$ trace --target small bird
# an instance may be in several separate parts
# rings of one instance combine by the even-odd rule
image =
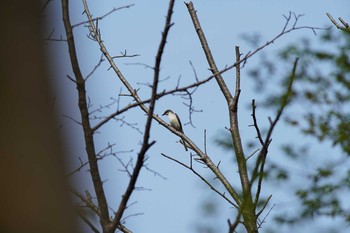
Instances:
[[[173,112],[174,111],[167,109],[162,115],[164,116],[165,114],[168,118],[171,126],[177,130],[178,131],[182,133],[184,133],[180,119],[177,114]],[[180,140],[180,141],[184,146],[185,150],[188,151],[186,144],[184,141]]]

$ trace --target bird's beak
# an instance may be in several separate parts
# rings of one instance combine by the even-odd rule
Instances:
[[[162,116],[166,115],[166,113],[163,113]]]

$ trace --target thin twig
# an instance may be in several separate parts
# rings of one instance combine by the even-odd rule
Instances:
[[[144,164],[144,168],[148,171],[150,172],[155,176],[157,176],[163,179],[163,180],[167,180],[167,178],[159,173],[160,172],[157,172],[154,170],[150,168],[149,168],[147,164]]]
[[[113,59],[116,58],[130,58],[139,56],[141,55],[137,54],[128,55],[126,50],[123,52],[121,52],[121,55],[114,56],[112,57]]]
[[[88,78],[93,75],[93,74],[102,63],[104,61],[103,57],[104,57],[102,53],[99,60],[99,61],[95,66],[91,72],[86,76],[85,80],[86,82]]]
[[[132,159],[130,159],[128,163],[125,164],[121,158],[117,157],[116,157],[117,159],[123,167],[124,168],[123,170],[121,169],[118,170],[126,173],[127,173],[130,179],[132,176],[132,174],[129,170],[129,166],[131,165],[132,161]]]
[[[345,26],[345,28],[349,29],[349,24],[344,20],[340,17],[338,18],[341,23]]]
[[[264,145],[264,141],[263,141],[261,133],[257,122],[256,113],[256,107],[257,107],[255,103],[255,99],[253,99],[252,102],[252,115],[251,115],[253,119],[253,124],[255,128],[257,133],[257,137],[261,145]]]
[[[70,188],[70,191],[75,195],[83,202],[85,203],[87,207],[93,211],[97,216],[100,216],[100,211],[98,207],[92,202],[91,198],[87,197],[86,197],[82,194],[76,190],[72,188]]]
[[[238,209],[238,206],[236,204],[226,197],[224,193],[222,193],[219,191],[208,181],[196,171],[194,170],[192,166],[192,162],[190,163],[191,165],[189,166],[176,159],[173,158],[163,153],[161,153],[161,155],[168,159],[172,160],[173,161],[190,170],[191,171],[205,183],[216,193],[220,195],[222,197],[233,206]]]
[[[74,174],[78,172],[84,167],[90,163],[87,161],[83,163],[80,158],[81,165],[77,168],[66,175],[68,178],[68,176],[72,176]]]
[[[265,203],[264,204],[264,205],[261,210],[257,213],[257,217],[259,217],[264,210],[268,204],[272,196],[271,194],[267,199]]]
[[[275,119],[272,121],[270,118],[270,127],[267,133],[264,143],[263,147],[258,156],[253,173],[252,177],[251,184],[253,184],[256,178],[259,177],[258,182],[256,194],[254,203],[255,209],[257,205],[259,200],[264,172],[264,167],[268,151],[268,148],[271,142],[271,136],[273,131],[283,112],[292,94],[292,86],[295,79],[298,60],[296,57],[293,67],[289,80],[289,85],[288,83],[287,89],[285,93],[282,97],[280,107],[277,112]]]
[[[109,98],[112,100],[111,102],[104,105],[99,105],[99,107],[95,109],[90,111],[89,113],[90,117],[91,115],[98,112],[101,113],[103,109],[109,109],[119,101],[113,98]],[[101,118],[101,117],[92,116],[91,119],[96,119]],[[93,106],[91,105],[88,107],[90,108]]]
[[[64,114],[62,114],[62,117],[66,118],[73,121],[74,122],[79,125],[82,126],[82,123],[77,120],[74,119],[74,118]]]
[[[74,83],[77,84],[76,80],[75,80],[71,77],[68,75],[66,75],[67,78]]]
[[[83,214],[78,211],[78,215],[90,228],[94,233],[100,233],[100,231],[94,226],[90,220],[86,218]]]
[[[256,149],[251,155],[247,156],[246,160],[248,161],[251,157],[255,155],[260,149]]]
[[[234,233],[237,227],[240,222],[241,215],[241,211],[239,210],[236,217],[235,222],[231,224],[230,220],[228,220],[229,228],[229,233]]]
[[[284,16],[286,20],[286,22],[283,28],[279,34],[278,34],[272,39],[268,41],[264,44],[259,47],[252,52],[248,52],[242,59],[240,63],[245,61],[263,49],[271,44],[274,44],[276,40],[283,36],[284,35],[296,30],[307,29],[309,29],[313,31],[314,34],[315,32],[315,30],[326,30],[327,28],[314,27],[306,26],[300,26],[298,27],[296,26],[298,21],[299,21],[299,18],[297,18],[293,25],[295,26],[288,29],[287,28],[291,19],[292,12],[289,12],[289,16],[288,17]],[[230,68],[230,67],[231,66],[227,67]]]
[[[260,224],[258,224],[258,228],[261,228],[262,224],[266,222],[265,221],[268,216],[272,210],[275,206],[275,203],[270,209],[262,220]]]
[[[207,154],[207,140],[206,129],[204,129],[204,153]]]
[[[132,231],[127,228],[122,224],[119,224],[117,227],[118,229],[124,233],[132,233]]]
[[[105,14],[101,16],[94,18],[91,19],[92,22],[96,21],[101,20],[114,12],[122,9],[129,8],[135,5],[136,4],[132,4],[128,5],[120,7],[115,8],[115,7],[111,10]],[[85,24],[90,23],[90,21],[88,20],[86,21],[85,21],[72,25],[72,28]]]
[[[53,1],[54,0],[46,0],[46,1],[43,5],[40,10],[40,13],[43,13],[47,7],[49,3]]]

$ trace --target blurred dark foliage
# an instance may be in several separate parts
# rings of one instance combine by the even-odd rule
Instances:
[[[299,108],[297,112],[287,114],[284,119],[286,124],[299,129],[302,134],[314,138],[320,142],[327,141],[333,145],[334,152],[323,155],[314,155],[326,160],[338,153],[342,154],[344,163],[340,162],[336,163],[331,162],[326,166],[318,168],[309,174],[308,178],[311,184],[295,192],[302,204],[302,209],[299,216],[283,218],[278,218],[278,222],[292,223],[321,216],[340,217],[350,224],[350,210],[347,203],[340,197],[349,196],[350,170],[346,166],[345,162],[350,155],[350,35],[344,32],[328,30],[320,36],[317,46],[306,40],[291,44],[279,53],[279,58],[286,63],[291,63],[294,57],[300,57],[301,61],[298,71],[298,80],[294,88],[294,94],[290,108]],[[284,154],[295,157],[303,154],[296,152],[297,145],[288,145],[283,148]],[[266,107],[274,108],[278,106],[278,95],[270,95],[265,103]],[[286,85],[286,77],[280,85]],[[339,153],[336,149],[340,149]]]
[[[345,225],[350,224],[350,213],[349,202],[344,197],[350,196],[350,169],[346,163],[350,155],[350,39],[350,35],[335,29],[323,31],[316,39],[300,39],[274,54],[263,51],[260,55],[259,63],[247,72],[254,82],[259,101],[258,107],[273,111],[279,108],[282,92],[288,83],[290,67],[296,57],[300,58],[297,70],[297,78],[293,87],[293,94],[283,118],[284,126],[299,130],[301,137],[311,138],[318,143],[306,144],[301,139],[299,144],[293,143],[280,145],[281,153],[290,159],[295,161],[301,165],[314,161],[325,160],[321,165],[315,163],[314,168],[303,174],[304,183],[297,187],[291,186],[287,192],[295,194],[300,205],[300,210],[293,214],[281,214],[275,217],[276,224],[298,224],[324,217],[342,219]],[[266,182],[278,184],[290,182],[293,171],[273,161],[267,161],[264,177]],[[221,137],[216,140],[217,144],[226,150],[233,150],[229,137]],[[324,142],[332,145],[331,151],[314,152],[312,151]],[[246,143],[247,148],[257,148],[257,139]],[[252,41],[255,43],[257,36],[253,35]],[[270,233],[276,231],[269,229]]]
[[[350,155],[350,106],[349,102],[350,98],[350,35],[340,31],[328,30],[318,37],[319,41],[316,44],[306,39],[293,43],[278,53],[278,59],[285,64],[273,62],[274,60],[264,57],[259,66],[249,71],[250,75],[260,83],[266,83],[266,76],[273,77],[279,66],[288,67],[296,56],[300,58],[297,77],[298,79],[294,86],[294,94],[290,108],[297,106],[300,113],[296,114],[287,114],[284,119],[286,123],[291,126],[300,128],[303,134],[309,135],[316,138],[320,141],[328,140],[332,142],[334,146],[340,146],[342,150],[345,154]],[[280,94],[273,92],[269,93],[264,104],[267,107],[277,108],[280,100]],[[287,72],[279,85],[283,86],[287,85],[288,77]],[[267,93],[269,88],[262,89],[259,85],[260,91]]]

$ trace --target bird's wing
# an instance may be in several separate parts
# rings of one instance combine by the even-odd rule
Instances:
[[[180,119],[176,113],[175,114],[178,120],[180,129],[178,130],[181,131],[183,134],[184,132],[182,126],[181,120]]]

